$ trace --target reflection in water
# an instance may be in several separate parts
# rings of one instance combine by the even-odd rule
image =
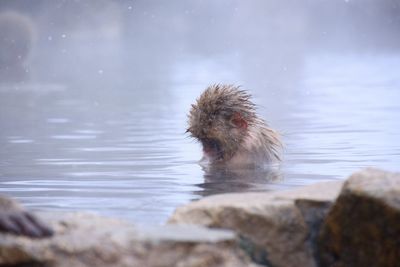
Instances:
[[[398,172],[400,160],[400,89],[400,41],[400,5],[394,0],[308,1],[302,3],[288,0],[227,1],[176,1],[172,4],[162,1],[81,1],[35,0],[0,1],[0,22],[3,12],[16,12],[29,29],[35,29],[35,43],[28,49],[17,49],[10,40],[0,50],[0,76],[16,66],[29,72],[15,81],[0,78],[0,193],[16,197],[29,207],[56,210],[87,210],[125,218],[141,223],[159,223],[164,221],[176,207],[206,195],[229,192],[281,190],[325,180],[341,179],[359,168],[374,166]],[[201,146],[185,136],[186,116],[191,104],[207,85],[217,82],[238,84],[251,91],[259,108],[258,113],[275,129],[281,132],[285,146],[283,164],[276,169],[232,171],[226,170],[203,170],[197,163],[201,156]],[[19,44],[30,43],[28,32],[25,37]],[[0,27],[0,36],[10,31]]]
[[[260,191],[267,191],[272,190],[272,186],[277,183],[282,182],[283,176],[278,166],[274,166],[262,168],[236,169],[232,170],[223,168],[203,166],[204,176],[204,183],[198,184],[198,186],[203,189],[197,192],[199,195],[204,196],[215,194],[239,192]]]

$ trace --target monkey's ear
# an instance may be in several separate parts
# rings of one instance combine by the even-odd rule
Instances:
[[[231,120],[232,123],[237,127],[241,129],[247,129],[248,125],[248,123],[247,122],[239,112],[235,112],[232,117]]]

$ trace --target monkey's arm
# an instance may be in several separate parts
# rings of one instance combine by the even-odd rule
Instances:
[[[28,211],[24,210],[17,202],[9,198],[0,195],[0,231],[5,232],[12,233],[18,235],[23,235],[31,237],[45,237],[50,236],[54,233],[50,228],[34,215]]]

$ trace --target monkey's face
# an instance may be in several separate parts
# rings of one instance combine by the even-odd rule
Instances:
[[[242,145],[248,134],[248,125],[252,125],[255,118],[254,106],[250,99],[250,95],[246,92],[232,85],[221,85],[217,84],[208,87],[200,96],[192,107],[189,114],[189,128],[186,130],[192,134],[190,135],[200,141],[203,147],[204,157],[214,163],[229,161],[237,152]]]
[[[201,142],[203,149],[204,156],[212,162],[224,162],[232,158],[240,147],[247,133],[247,129],[248,125],[246,121],[240,113],[225,109],[210,111],[202,109],[195,105],[193,105],[189,117],[189,127],[187,132],[190,132],[191,136],[195,138]]]

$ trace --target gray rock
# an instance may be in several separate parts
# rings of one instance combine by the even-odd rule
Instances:
[[[69,266],[80,267],[94,266],[98,267],[105,266],[125,266],[168,267],[172,266],[193,267],[207,266],[218,267],[237,267],[246,266],[257,267],[249,259],[248,255],[239,247],[235,236],[231,231],[215,230],[192,226],[166,226],[138,228],[126,222],[84,213],[50,214],[44,213],[41,217],[52,225],[56,233],[52,238],[38,239],[32,239],[25,237],[8,234],[0,234],[0,265],[9,265],[26,264],[30,266],[50,266],[65,267]]]
[[[275,266],[295,267],[302,266],[317,266],[314,257],[314,240],[318,232],[320,223],[340,191],[343,182],[337,181],[316,184],[288,191],[269,193],[251,193],[218,195],[204,198],[177,209],[168,222],[174,224],[184,223],[189,224],[199,224],[207,227],[232,229],[243,237],[243,244],[253,255],[253,259],[260,263]]]
[[[328,266],[399,266],[400,262],[400,174],[387,172],[375,169],[366,169],[352,175],[346,182],[336,202],[327,216],[320,233],[319,241],[321,260],[321,266]]]

